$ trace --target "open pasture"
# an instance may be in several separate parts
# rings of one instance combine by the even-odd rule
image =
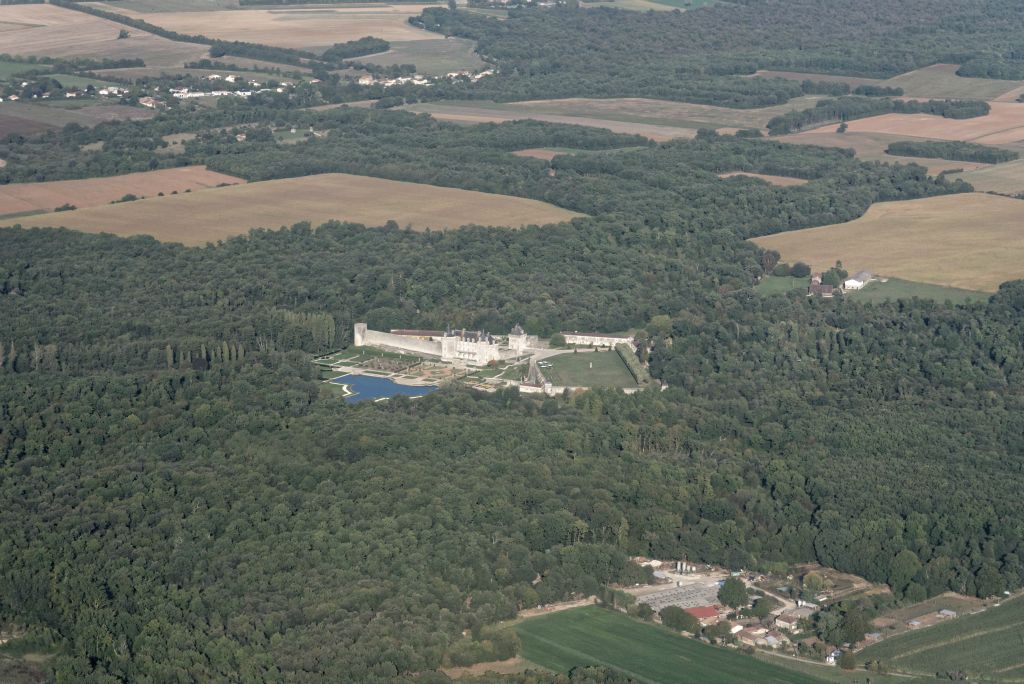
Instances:
[[[128,29],[130,37],[118,40],[118,33],[127,27],[121,24],[83,13],[51,5],[31,4],[27,5],[0,5],[0,26],[11,27],[11,30],[0,30],[0,53],[24,56],[78,57],[102,59],[141,58],[150,66],[174,66],[209,55],[207,46],[173,41],[132,28]]]
[[[890,163],[918,164],[927,168],[930,175],[936,175],[943,171],[956,169],[966,171],[988,166],[980,163],[888,155],[885,151],[889,144],[907,139],[905,136],[866,132],[855,132],[837,133],[835,123],[823,127],[798,133],[771,138],[780,142],[852,149],[858,158],[868,161],[880,161]]]
[[[595,665],[613,668],[644,684],[730,684],[736,682],[757,682],[763,684],[811,684],[822,681],[807,674],[790,671],[731,650],[711,646],[680,636],[665,628],[633,620],[621,613],[597,606],[588,606],[527,619],[517,624],[516,630],[522,642],[524,658],[538,665],[563,673],[578,665]]]
[[[793,177],[739,171],[719,174],[719,177],[725,179],[740,176],[758,179],[780,187],[787,187],[807,184],[807,180]]]
[[[959,120],[924,114],[887,114],[849,121],[848,132],[859,133],[878,133],[900,136],[904,138],[926,138],[942,140],[956,140],[997,145],[1024,141],[1024,103],[992,102],[990,113],[984,116]]]
[[[886,282],[872,281],[861,290],[850,292],[845,295],[852,301],[875,303],[905,299],[927,299],[939,302],[949,301],[954,304],[960,304],[970,302],[980,302],[988,299],[989,293],[904,280],[897,278],[888,278]]]
[[[245,183],[242,179],[208,170],[202,166],[191,166],[110,177],[33,183],[14,183],[0,186],[0,215],[40,211],[50,211],[67,203],[79,208],[106,205],[129,194],[139,197],[152,197],[162,192],[166,194],[212,188],[224,183],[231,184]]]
[[[858,656],[858,661],[882,660],[895,670],[912,674],[933,675],[937,672],[954,671],[965,671],[971,680],[1002,681],[1021,682],[1024,677],[1024,599],[1018,597],[986,611],[942,622],[934,626],[910,631],[884,640],[863,650]]]
[[[390,220],[419,229],[445,229],[471,224],[516,227],[562,222],[580,215],[539,201],[493,194],[344,174],[323,174],[314,176],[267,181],[36,216],[6,223],[26,226],[58,226],[89,232],[105,232],[123,236],[150,235],[160,240],[191,245],[199,245],[246,233],[253,227],[276,228],[307,220],[315,225],[334,219],[379,226]]]
[[[1018,195],[1024,193],[1024,158],[1013,161],[966,171],[962,173],[953,174],[952,178],[959,178],[971,184],[977,191],[1011,195]]]
[[[446,40],[420,40],[392,42],[391,49],[385,52],[358,58],[354,61],[385,66],[400,64],[415,64],[419,73],[432,76],[441,76],[451,72],[465,69],[478,70],[485,68],[486,64],[474,51],[475,41],[454,37]]]
[[[883,202],[872,205],[862,217],[851,222],[782,233],[753,240],[763,248],[777,250],[786,262],[804,261],[817,270],[827,269],[839,259],[850,272],[866,270],[879,275],[970,290],[994,292],[1002,282],[1024,276],[1024,201],[981,193],[968,193],[896,202]]]
[[[616,351],[603,351],[601,352],[570,352],[551,357],[545,360],[551,363],[551,367],[542,369],[543,375],[556,386],[634,388],[638,385]]]
[[[0,106],[0,136],[5,136],[11,133],[26,135],[62,127],[70,123],[76,123],[89,128],[105,121],[152,118],[156,114],[153,110],[116,104],[88,104],[71,108],[60,106],[57,102],[45,104],[34,104],[22,102],[2,102]]]
[[[444,41],[443,35],[416,28],[408,24],[408,17],[419,15],[427,5],[411,4],[388,5],[378,4],[371,6],[363,5],[353,6],[337,5],[295,9],[284,6],[272,9],[219,10],[203,12],[182,11],[146,13],[138,16],[155,25],[184,34],[200,34],[225,41],[245,41],[281,47],[311,50],[323,50],[335,44],[369,36],[377,37],[389,41]]]
[[[1005,80],[963,77],[956,75],[959,64],[936,64],[899,75],[881,82],[882,86],[902,88],[906,97],[994,100],[1022,86],[1024,82]]]

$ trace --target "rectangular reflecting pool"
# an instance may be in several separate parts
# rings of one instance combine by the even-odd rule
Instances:
[[[331,379],[330,383],[343,386],[346,391],[346,402],[353,403],[362,401],[383,399],[398,396],[420,397],[437,390],[437,386],[414,386],[399,384],[390,379],[370,376],[348,374]]]

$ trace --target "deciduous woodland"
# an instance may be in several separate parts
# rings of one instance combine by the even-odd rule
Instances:
[[[811,561],[891,585],[895,601],[914,601],[949,591],[987,598],[1024,585],[1024,461],[1024,281],[1009,281],[981,302],[960,305],[919,299],[867,303],[854,297],[760,296],[753,287],[778,267],[781,255],[756,247],[748,238],[857,219],[875,202],[952,195],[972,187],[917,166],[861,161],[849,150],[786,144],[752,131],[662,143],[598,129],[527,121],[462,127],[403,111],[308,106],[384,93],[327,77],[287,93],[268,92],[204,107],[174,106],[151,119],[77,127],[0,140],[0,184],[79,179],[195,165],[250,181],[342,172],[530,198],[586,215],[565,223],[517,230],[471,226],[440,232],[342,223],[254,226],[250,234],[199,247],[49,228],[0,228],[0,619],[51,653],[44,676],[58,682],[448,682],[442,666],[514,654],[515,635],[493,627],[520,610],[650,579],[629,557],[678,558],[770,573]],[[420,21],[430,29],[479,40],[479,53],[499,67],[495,76],[388,95],[402,99],[642,96],[748,107],[777,104],[811,91],[837,98],[782,122],[795,128],[832,116],[912,110],[973,117],[988,103],[938,101],[907,104],[816,83],[744,77],[763,67],[882,77],[938,62],[956,62],[974,76],[1024,77],[1017,47],[1024,17],[1009,0],[826,3],[817,0],[746,0],[681,13],[562,8],[512,10],[504,22],[460,9],[427,8]],[[321,383],[312,358],[350,345],[356,321],[371,328],[525,330],[546,337],[564,331],[635,331],[638,351],[628,368],[650,372],[650,387],[631,395],[606,389],[536,398],[509,388],[487,394],[453,383],[423,398],[349,404]],[[487,675],[484,682],[619,683],[629,679],[609,669],[579,668],[568,674]],[[929,142],[898,146],[900,153],[989,160],[993,148]],[[781,188],[735,172],[783,176],[808,182]],[[538,148],[566,151],[546,160],[513,153]],[[283,145],[274,134],[310,130],[309,138]],[[274,55],[239,43],[230,54]]]

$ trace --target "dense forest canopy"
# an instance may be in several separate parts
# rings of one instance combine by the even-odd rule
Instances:
[[[949,590],[986,597],[1024,585],[1024,537],[1019,504],[1024,468],[1024,281],[1007,282],[987,301],[961,306],[918,300],[881,303],[756,295],[752,287],[779,262],[747,238],[857,218],[873,203],[969,191],[966,182],[930,177],[922,166],[860,162],[851,152],[701,131],[695,139],[664,143],[587,128],[526,121],[463,127],[396,110],[304,108],[364,92],[338,81],[201,108],[172,109],[151,120],[81,126],[0,141],[0,183],[85,178],[196,164],[254,181],[335,171],[528,197],[587,214],[569,223],[513,230],[472,226],[438,233],[337,222],[257,227],[250,234],[200,248],[52,229],[0,229],[0,523],[0,626],[15,625],[54,650],[48,675],[60,682],[275,681],[447,682],[440,666],[514,652],[514,636],[493,627],[522,609],[649,578],[628,556],[640,554],[785,573],[792,562],[814,561],[891,585],[897,600],[916,600]],[[758,67],[883,76],[945,60],[988,75],[1015,73],[1021,17],[1013,3],[746,1],[683,13],[629,13],[606,9],[513,10],[505,22],[460,10],[427,9],[422,20],[430,29],[473,38],[500,72],[475,84],[439,84],[428,97],[646,96],[752,107],[813,93],[837,98],[779,123],[797,128],[816,116],[842,118],[903,107],[958,117],[983,114],[977,102],[896,103],[880,90],[854,94],[838,83],[744,78]],[[568,329],[637,332],[638,356],[659,387],[630,396],[609,389],[536,400],[509,388],[488,395],[453,384],[423,399],[349,405],[322,386],[310,358],[348,345],[355,321],[378,327],[502,329],[518,324],[541,336]],[[614,672],[582,667],[569,675],[517,674],[503,681],[555,684],[626,681]],[[900,150],[962,158],[980,151],[962,143],[925,143]],[[273,131],[295,127],[322,133],[295,146],[276,143]],[[732,171],[791,176],[808,183],[780,188]],[[550,161],[513,155],[526,148],[572,149]],[[173,156],[163,136],[195,133]]]
[[[1009,0],[970,2],[919,0],[895,3],[882,0],[848,3],[807,0],[746,0],[681,12],[634,12],[605,8],[511,9],[507,20],[440,8],[428,8],[414,22],[429,29],[478,41],[478,53],[500,66],[500,75],[464,88],[465,96],[510,100],[562,97],[648,97],[742,107],[756,107],[782,103],[800,93],[799,83],[784,80],[740,78],[762,68],[885,78],[936,63],[961,63],[963,75],[1005,78],[1024,78],[1024,64],[1018,36],[1024,27],[1018,4]]]

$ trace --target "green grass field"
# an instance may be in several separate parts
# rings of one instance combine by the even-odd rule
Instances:
[[[778,294],[783,294],[792,291],[803,291],[805,294],[809,285],[809,279],[805,277],[801,278],[780,276],[765,276],[754,288],[755,292],[763,296]]]
[[[30,64],[23,62],[0,60],[0,80],[5,80],[28,71],[39,70],[45,71],[50,66],[46,64]]]
[[[709,646],[676,634],[666,628],[636,621],[620,613],[597,606],[589,606],[524,620],[515,627],[523,646],[523,657],[536,664],[559,672],[566,672],[578,665],[600,665],[620,670],[634,680],[646,684],[672,683],[677,684],[730,684],[741,682],[764,684],[810,684],[823,681],[809,675],[781,668],[731,650]]]
[[[858,654],[858,662],[881,660],[893,670],[913,674],[934,676],[936,672],[965,671],[972,679],[983,678],[991,681],[1024,682],[1024,598],[1018,597],[983,612],[947,621],[931,627],[919,629],[886,639]]]
[[[552,364],[550,368],[542,368],[545,377],[557,386],[596,387],[634,388],[638,385],[615,350],[607,352],[583,352],[562,354],[546,359]]]
[[[978,302],[987,300],[989,293],[909,281],[894,278],[890,278],[887,282],[870,282],[863,290],[851,292],[846,295],[851,301],[870,302],[874,303],[888,300],[909,299],[916,297],[920,299],[929,299],[941,302],[948,300],[954,304],[958,304],[974,301]]]
[[[109,81],[104,81],[98,78],[81,76],[69,74],[53,74],[48,77],[58,80],[65,89],[70,87],[83,88],[92,85],[97,88],[109,86],[115,84]]]

